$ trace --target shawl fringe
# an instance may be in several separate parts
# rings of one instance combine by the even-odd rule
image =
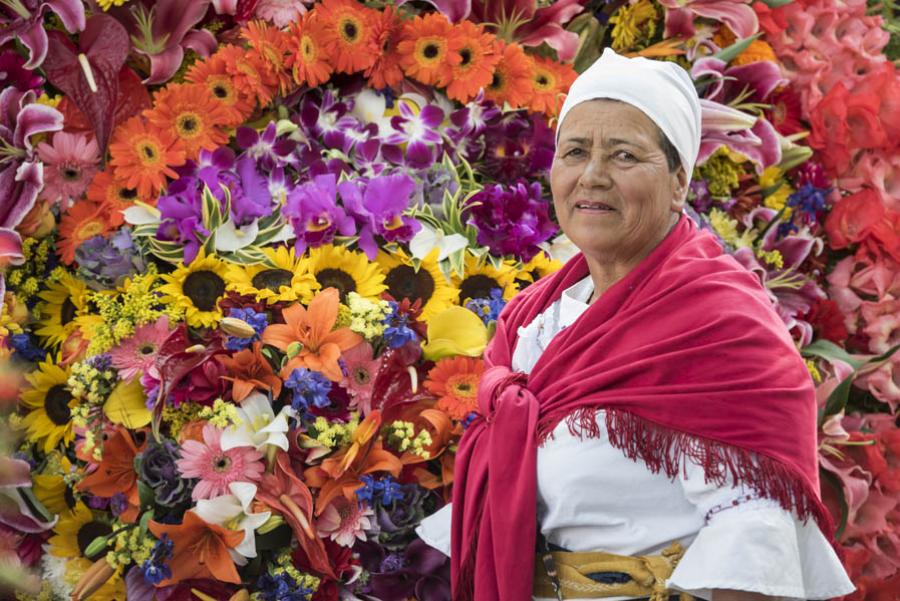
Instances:
[[[675,478],[684,468],[687,459],[703,467],[706,480],[719,486],[743,484],[761,497],[776,501],[786,511],[794,511],[799,519],[804,521],[811,517],[836,548],[834,538],[835,526],[832,518],[819,498],[818,493],[806,484],[802,475],[784,463],[758,453],[709,439],[666,428],[627,411],[605,409],[605,424],[611,446],[620,450],[630,459],[643,462],[652,473],[663,473],[670,478]],[[597,411],[604,407],[583,407],[567,415],[546,415],[538,423],[538,444],[541,445],[552,436],[552,430],[565,419],[572,435],[583,439],[600,437],[600,425],[597,420]]]

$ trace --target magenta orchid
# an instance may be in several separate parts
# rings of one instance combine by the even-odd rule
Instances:
[[[315,247],[332,242],[336,235],[349,236],[356,232],[354,221],[336,201],[337,186],[335,176],[331,173],[316,176],[312,181],[297,187],[290,193],[284,206],[283,212],[289,219],[296,235],[296,252],[301,255],[308,247]]]
[[[363,186],[360,181],[344,181],[338,186],[344,205],[357,222],[359,239],[358,244],[370,260],[374,260],[378,251],[378,245],[375,239],[376,234],[390,242],[408,242],[421,228],[421,224],[415,219],[403,214],[410,204],[410,198],[415,189],[415,180],[401,172],[372,179]]]
[[[46,56],[48,48],[48,39],[44,21],[45,13],[49,10],[56,14],[65,28],[70,33],[75,33],[84,29],[86,20],[83,2],[79,0],[6,0],[0,4],[0,47],[10,40],[19,40],[30,52],[29,60],[23,66],[27,69],[34,69],[42,64]]]
[[[395,131],[386,136],[385,141],[389,144],[407,144],[406,153],[406,163],[409,167],[420,169],[429,167],[435,160],[438,154],[442,139],[438,129],[444,118],[444,111],[435,105],[427,105],[417,112],[406,103],[398,103],[400,114],[391,118],[391,126]]]

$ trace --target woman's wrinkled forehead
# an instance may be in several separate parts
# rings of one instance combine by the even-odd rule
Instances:
[[[654,141],[658,141],[661,130],[658,123],[640,109],[626,102],[615,99],[599,98],[584,101],[566,113],[566,123],[560,122],[557,128],[557,144],[573,138],[584,139],[592,138],[596,131],[606,136],[612,136],[620,138],[633,138],[642,134],[651,134]]]

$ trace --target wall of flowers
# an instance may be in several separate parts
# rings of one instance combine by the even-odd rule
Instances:
[[[474,415],[482,352],[500,310],[515,293],[558,268],[574,251],[555,225],[546,177],[554,151],[555,116],[570,82],[606,48],[677,63],[689,70],[703,101],[703,140],[689,198],[694,214],[760,280],[803,354],[818,389],[822,491],[837,521],[846,566],[858,589],[850,598],[889,601],[900,587],[900,352],[900,236],[900,42],[896,4],[872,0],[432,0],[427,2],[332,0],[0,0],[0,427],[0,589],[21,599],[248,600],[261,601],[450,599],[446,558],[416,538],[414,527],[449,500],[456,443]]]

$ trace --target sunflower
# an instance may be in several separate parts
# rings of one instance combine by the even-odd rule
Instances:
[[[54,556],[67,559],[66,570],[66,582],[74,587],[91,565],[106,553],[105,548],[88,556],[84,553],[93,540],[101,536],[107,536],[113,532],[112,525],[96,516],[83,504],[74,512],[67,514],[61,514],[59,520],[53,530],[54,534],[49,540],[49,553]],[[124,583],[118,570],[98,591],[91,595],[92,600],[112,601],[125,598]]]
[[[374,63],[365,71],[365,75],[368,79],[370,86],[376,89],[381,89],[398,86],[403,79],[403,72],[400,66],[400,55],[395,51],[401,28],[401,22],[393,6],[387,6],[383,12],[376,11],[372,21],[374,46],[376,50]]]
[[[37,499],[53,514],[73,514],[79,511],[84,505],[75,495],[73,487],[66,483],[64,476],[72,471],[72,465],[69,459],[63,454],[54,452],[48,456],[48,463],[53,462],[59,466],[55,473],[32,473],[32,489]]]
[[[385,289],[385,276],[378,264],[370,262],[364,253],[350,250],[340,246],[324,245],[310,250],[308,255],[309,269],[321,289],[332,287],[339,291],[342,303],[346,301],[347,294],[354,292],[368,299],[377,300]]]
[[[65,265],[70,265],[74,262],[76,249],[85,241],[95,236],[107,234],[123,223],[122,213],[106,204],[100,204],[90,201],[82,201],[74,204],[61,216],[59,227],[59,237],[57,241],[57,253]]]
[[[228,275],[228,264],[214,255],[207,256],[202,249],[196,258],[186,267],[182,262],[173,273],[161,275],[166,283],[157,289],[163,295],[162,302],[174,304],[185,311],[185,320],[190,327],[214,327],[223,317],[217,302],[224,297]]]
[[[291,45],[291,53],[289,60],[294,80],[297,84],[312,87],[320,85],[328,81],[334,69],[333,65],[329,62],[326,48],[328,41],[328,35],[321,20],[317,15],[318,11],[311,11],[306,13],[301,20],[290,25],[290,31],[292,36]]]
[[[424,16],[420,16],[404,23],[400,42],[398,43],[397,50],[400,55],[400,64],[408,76],[426,85],[448,86],[453,76],[453,68],[461,63],[462,57],[459,52],[463,40],[446,18],[442,14],[433,13]]]
[[[549,117],[557,114],[568,90],[577,75],[570,65],[562,65],[551,60],[539,57],[532,57],[534,68],[531,80],[533,94],[530,105],[530,110],[537,112],[542,112]]]
[[[485,90],[485,97],[501,106],[505,102],[515,109],[528,105],[532,95],[532,76],[534,69],[533,60],[516,44],[506,44],[501,53],[502,57],[495,68],[491,82]]]
[[[277,80],[279,90],[284,94],[289,92],[294,85],[287,64],[290,48],[290,37],[287,33],[276,27],[272,27],[264,21],[250,21],[241,32],[242,37],[247,40],[250,46],[249,52],[259,57],[259,63],[265,67],[271,79]]]
[[[215,100],[225,111],[225,118],[220,124],[225,127],[234,127],[244,122],[254,111],[253,94],[247,95],[238,90],[228,73],[225,58],[217,53],[204,60],[197,61],[186,74],[186,80],[192,83],[202,85],[208,89]]]
[[[254,295],[257,301],[265,301],[270,304],[282,301],[299,301],[306,304],[312,299],[313,293],[320,286],[309,270],[310,261],[296,257],[294,249],[282,246],[277,248],[264,248],[263,253],[268,257],[270,265],[260,264],[247,266],[231,265],[228,272],[228,287],[242,295]]]
[[[333,58],[335,70],[340,73],[353,73],[367,69],[375,62],[378,52],[378,47],[374,45],[373,30],[372,24],[374,11],[352,0],[324,0],[316,9],[330,38],[327,44],[329,53]]]
[[[213,150],[228,142],[228,134],[218,126],[228,117],[226,111],[213,97],[206,87],[196,84],[171,84],[155,92],[153,109],[144,111],[144,115],[153,127],[173,135],[183,142],[188,159],[195,160],[199,155],[200,149]]]
[[[513,298],[518,290],[515,280],[517,273],[512,264],[504,261],[500,268],[495,268],[490,261],[477,258],[468,254],[465,261],[464,277],[455,276],[453,280],[459,291],[459,301],[462,306],[468,300],[474,298],[490,299],[492,290],[496,288],[502,290],[504,299],[508,301]]]
[[[37,370],[25,375],[30,387],[21,393],[21,407],[29,411],[21,420],[22,427],[27,431],[29,441],[35,443],[43,442],[43,451],[48,454],[62,441],[67,444],[73,440],[74,435],[71,412],[75,405],[75,400],[68,387],[69,371],[49,360],[40,363]]]
[[[544,277],[558,271],[562,266],[562,262],[550,258],[544,251],[540,251],[527,263],[517,270],[515,280],[520,290]]]
[[[413,260],[401,250],[396,253],[388,254],[382,251],[376,259],[386,274],[385,281],[390,295],[397,300],[407,298],[411,301],[421,300],[422,306],[421,321],[426,321],[452,306],[457,300],[459,292],[446,278],[440,268],[437,259],[439,249],[435,249],[421,261],[417,270],[413,265]]]
[[[186,156],[184,144],[169,131],[158,131],[154,128],[150,128],[142,117],[133,117],[116,129],[109,147],[111,159],[110,163],[115,170],[114,177],[130,188],[135,188],[142,197],[155,195],[165,187],[166,177],[177,178],[177,173],[171,168],[184,164]]]
[[[447,94],[449,98],[465,103],[474,98],[482,88],[491,83],[494,70],[501,57],[499,51],[500,47],[495,36],[484,31],[483,26],[469,21],[463,21],[456,26],[462,40],[459,50],[461,60],[459,64],[452,67],[452,80],[447,88]]]
[[[47,345],[55,347],[69,337],[79,326],[76,319],[86,308],[88,290],[86,285],[67,272],[60,272],[60,276],[56,280],[49,283],[46,290],[42,291],[38,295],[44,302],[41,312],[42,316],[35,333],[44,339]]]

